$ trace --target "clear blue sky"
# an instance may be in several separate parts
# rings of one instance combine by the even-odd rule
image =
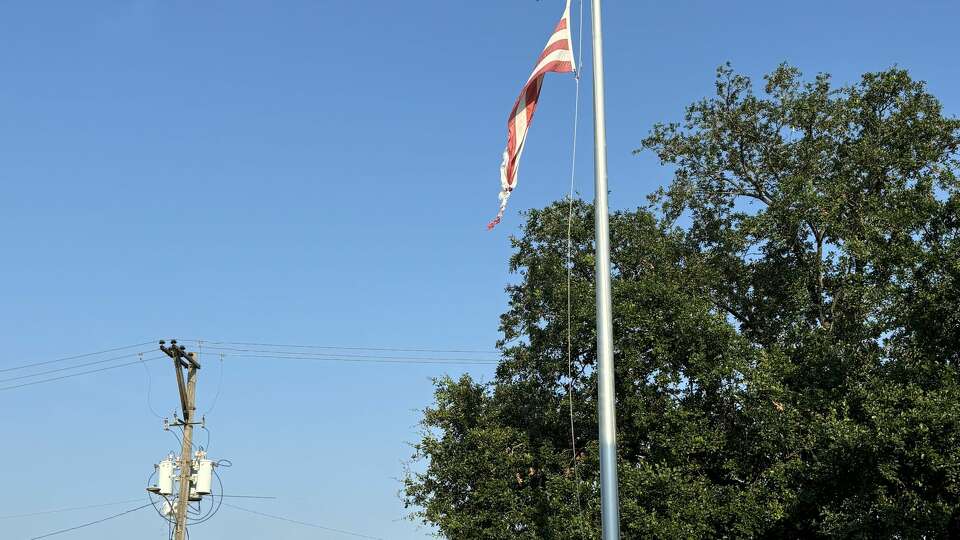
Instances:
[[[508,111],[561,10],[562,0],[373,2],[117,1],[0,3],[0,307],[1,369],[161,337],[326,345],[493,349],[507,282],[508,235],[518,230],[518,211],[562,198],[567,188],[574,84],[569,76],[549,76],[526,150],[519,185],[503,224],[492,234],[483,229],[496,210],[499,166]],[[841,84],[897,63],[928,83],[951,115],[960,111],[956,29],[960,8],[953,2],[668,2],[608,0],[605,5],[611,205],[630,209],[670,177],[651,155],[630,155],[654,121],[679,120],[686,103],[712,92],[714,68],[724,61],[757,78],[787,60],[808,73],[829,71]],[[227,358],[219,402],[210,416],[212,455],[234,461],[223,473],[227,492],[279,496],[280,500],[242,503],[264,512],[389,539],[424,539],[430,531],[403,520],[399,481],[421,409],[432,401],[430,377],[463,372],[460,367],[373,365]],[[153,464],[176,445],[147,407],[147,371],[135,366],[0,393],[3,421],[1,516],[139,498]],[[192,529],[193,540],[239,538],[349,538],[226,509],[210,522]],[[21,539],[99,518],[135,505],[118,506],[0,521],[0,537]],[[164,538],[166,527],[157,516],[145,511],[55,538]],[[578,190],[592,199],[590,84],[586,77]],[[152,407],[166,413],[177,405],[170,365],[152,363]],[[201,376],[200,409],[206,409],[218,386],[217,361],[208,356]],[[490,379],[490,367],[468,367],[475,376]]]

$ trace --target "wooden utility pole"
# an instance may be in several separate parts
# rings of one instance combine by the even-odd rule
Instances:
[[[179,466],[180,470],[178,494],[174,510],[175,516],[174,540],[186,540],[188,509],[191,491],[191,481],[193,474],[192,434],[194,422],[197,374],[200,366],[194,353],[187,353],[185,347],[177,345],[176,340],[171,340],[171,345],[167,348],[164,341],[160,341],[160,349],[173,360],[177,381],[183,415],[182,421],[174,421],[173,426],[182,426],[183,430],[182,446]],[[184,370],[186,370],[186,380],[184,380]]]

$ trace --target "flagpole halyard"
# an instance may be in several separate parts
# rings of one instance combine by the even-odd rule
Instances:
[[[582,45],[584,24],[583,19],[583,0],[579,0],[578,35],[577,52],[579,56],[574,64],[575,85],[574,116],[571,155],[571,167],[569,191],[567,200],[568,206],[566,246],[566,305],[567,341],[566,345],[567,359],[567,394],[571,443],[572,465],[574,480],[574,490],[577,513],[579,521],[577,528],[581,538],[585,538],[583,529],[585,521],[581,499],[580,487],[581,481],[579,470],[575,423],[574,406],[573,348],[572,329],[572,272],[573,268],[572,247],[572,227],[577,158],[577,147],[580,113],[582,55],[583,51]],[[571,56],[575,56],[571,41]],[[570,0],[567,0],[567,11],[569,12]]]

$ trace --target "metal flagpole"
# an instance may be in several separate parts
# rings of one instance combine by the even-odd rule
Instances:
[[[601,0],[592,0],[593,81],[595,138],[595,215],[597,336],[599,383],[599,400],[598,404],[602,522],[602,540],[619,540],[619,516],[614,375],[614,362],[612,340],[611,273],[610,269],[605,119],[601,11]]]

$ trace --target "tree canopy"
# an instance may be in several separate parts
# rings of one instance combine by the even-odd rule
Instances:
[[[866,74],[856,83],[837,87],[826,74],[806,81],[798,70],[784,64],[765,77],[761,92],[727,65],[718,69],[715,95],[688,106],[683,122],[655,125],[638,151],[653,151],[672,172],[673,179],[642,208],[612,214],[611,231],[621,525],[624,538],[946,537],[960,525],[960,187],[956,176],[960,121],[944,115],[940,102],[902,68]],[[593,208],[580,200],[573,203],[570,325],[567,312],[567,203],[530,211],[509,263],[518,281],[507,287],[510,308],[500,317],[502,360],[492,381],[483,384],[469,377],[437,379],[435,402],[425,409],[414,459],[420,462],[405,478],[405,497],[415,516],[449,538],[596,538],[599,534],[599,478],[596,413]],[[571,423],[578,451],[572,452]]]

